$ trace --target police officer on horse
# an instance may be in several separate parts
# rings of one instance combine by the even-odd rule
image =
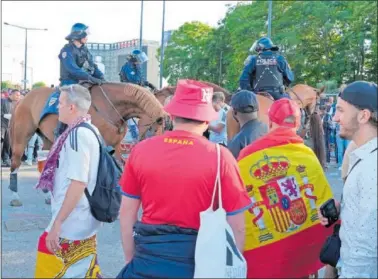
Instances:
[[[65,39],[70,42],[62,48],[59,55],[60,63],[60,86],[75,84],[79,83],[79,81],[88,81],[94,84],[102,84],[104,81],[104,75],[98,68],[94,62],[91,54],[85,44],[88,39],[89,31],[89,27],[81,23],[77,23],[72,26],[71,32]],[[56,129],[54,133],[57,138],[65,129],[67,125],[62,123],[59,121]]]
[[[148,61],[148,58],[146,54],[142,51],[138,49],[134,49],[127,57],[127,62],[123,65],[119,74],[120,76],[120,81],[123,82],[131,83],[136,84],[142,86],[146,86],[152,89],[152,90],[156,90],[156,87],[144,79],[142,69],[142,64],[143,64]]]
[[[250,52],[255,51],[258,55],[249,55],[244,64],[244,68],[239,80],[239,85],[241,90],[247,90],[255,92],[268,92],[276,100],[277,100],[283,97],[288,97],[284,89],[284,85],[289,86],[294,80],[294,75],[289,66],[285,58],[281,55],[277,53],[279,47],[273,44],[270,38],[264,37],[255,42],[250,49]]]

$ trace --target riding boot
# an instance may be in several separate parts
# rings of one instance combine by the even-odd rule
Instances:
[[[59,121],[58,120],[58,124],[55,130],[54,131],[54,141],[64,132],[68,125],[63,123]]]

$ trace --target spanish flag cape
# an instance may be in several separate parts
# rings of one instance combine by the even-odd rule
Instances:
[[[241,175],[253,205],[245,214],[246,222],[246,241],[244,254],[248,265],[248,278],[304,278],[318,271],[323,265],[319,260],[320,251],[327,237],[332,234],[332,228],[325,228],[319,222],[316,209],[333,196],[332,192],[319,161],[311,149],[305,146],[302,139],[291,130],[286,128],[278,128],[245,148],[241,152],[238,159]]]

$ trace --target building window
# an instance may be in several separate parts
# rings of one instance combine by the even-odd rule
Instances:
[[[110,49],[110,45],[108,44],[105,45],[105,50],[109,50]]]
[[[92,47],[92,49],[97,50],[98,48],[98,44],[93,44]]]
[[[104,48],[104,44],[99,44],[99,50],[103,50]]]

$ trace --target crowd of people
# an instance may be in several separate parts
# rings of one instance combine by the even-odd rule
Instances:
[[[321,108],[321,114],[323,125],[324,136],[326,151],[326,158],[327,164],[331,164],[331,157],[334,157],[336,163],[340,171],[341,169],[344,155],[347,148],[350,142],[351,141],[340,137],[340,124],[334,121],[333,119],[336,112],[336,102],[333,96],[332,96],[327,99],[325,103]]]
[[[223,119],[225,106],[222,94],[213,92],[207,85],[191,80],[179,80],[174,97],[164,107],[173,120],[173,130],[143,141],[135,145],[127,159],[120,182],[122,201],[119,214],[122,245],[126,264],[113,274],[119,278],[150,277],[179,278],[193,278],[196,271],[195,256],[197,234],[201,230],[200,215],[210,206],[214,184],[219,180],[222,191],[221,203],[216,202],[213,209],[220,207],[226,212],[226,220],[231,228],[236,249],[243,253],[249,278],[304,278],[316,273],[322,266],[327,265],[327,278],[377,278],[377,200],[377,163],[376,159],[377,141],[377,86],[373,83],[358,81],[350,84],[339,93],[333,119],[340,127],[339,136],[352,142],[356,148],[350,153],[348,171],[341,201],[336,201],[319,160],[312,151],[297,134],[301,121],[301,113],[297,103],[286,98],[275,101],[269,110],[269,125],[262,124],[256,116],[259,106],[254,92],[242,90],[233,95],[230,105],[242,128],[234,139],[223,139],[221,130],[226,128]],[[68,129],[61,135],[53,146],[51,158],[60,158],[56,163],[48,159],[48,169],[55,173],[48,179],[52,195],[51,205],[53,213],[51,222],[39,239],[36,277],[52,277],[58,274],[74,278],[101,275],[96,239],[101,224],[91,213],[90,206],[84,194],[86,187],[91,194],[94,190],[99,161],[98,142],[95,136],[84,128],[74,128],[81,122],[91,123],[88,113],[91,98],[87,89],[78,85],[63,88],[59,103],[59,119],[68,125]],[[339,254],[335,264],[331,261],[320,261],[320,252],[336,226],[342,224],[337,236],[341,243],[332,254]],[[202,135],[207,129],[220,131],[208,140]],[[333,203],[336,219],[324,208]],[[217,175],[217,145],[220,146],[219,175]],[[140,206],[143,210],[141,219],[137,218]]]
[[[295,79],[286,60],[275,52],[279,49],[267,37],[259,40],[250,48],[258,53],[248,57],[240,80],[240,88],[233,94],[230,105],[225,104],[225,96],[203,83],[192,80],[179,80],[173,97],[167,100],[164,107],[172,122],[172,130],[136,143],[127,159],[118,186],[100,200],[94,201],[95,192],[102,186],[97,184],[103,149],[98,130],[92,123],[88,112],[91,105],[91,93],[77,82],[84,79],[101,85],[104,75],[96,68],[86,47],[88,26],[80,23],[74,25],[59,56],[61,63],[61,86],[58,94],[59,121],[54,142],[36,188],[51,192],[51,221],[39,239],[35,273],[35,278],[100,278],[102,274],[100,266],[101,258],[97,251],[97,234],[103,223],[94,213],[94,203],[102,204],[116,193],[122,196],[119,211],[121,240],[125,263],[111,275],[120,278],[199,278],[204,266],[207,274],[219,274],[231,278],[307,278],[326,265],[328,278],[377,278],[377,101],[377,84],[358,80],[341,89],[336,104],[324,113],[323,124],[335,123],[335,131],[338,137],[341,162],[345,148],[352,150],[348,156],[348,168],[345,173],[343,194],[340,201],[335,199],[321,163],[297,132],[301,124],[301,111],[297,104],[284,94],[281,87],[290,83]],[[275,99],[268,112],[269,124],[263,124],[258,117],[259,105],[255,94],[263,90],[270,93]],[[227,139],[226,113],[230,108],[241,129],[233,139]],[[127,141],[135,141],[138,136],[136,124],[127,136]],[[12,94],[1,104],[10,107],[17,95]],[[326,141],[331,142],[329,127],[325,126]],[[207,257],[200,256],[197,251],[206,251]],[[210,246],[215,244],[224,246],[223,250]],[[2,123],[10,118],[2,113]],[[137,218],[140,208],[143,216]],[[265,71],[267,67],[272,67],[273,71]],[[203,136],[207,130],[209,138]]]
[[[11,161],[11,157],[10,130],[10,120],[12,116],[15,105],[29,92],[29,90],[7,89],[3,89],[1,99],[1,163],[2,167],[10,167]],[[34,163],[36,163],[38,150],[41,150],[43,146],[43,142],[40,136],[35,133],[29,141],[24,154],[23,160],[26,164],[30,166]]]

